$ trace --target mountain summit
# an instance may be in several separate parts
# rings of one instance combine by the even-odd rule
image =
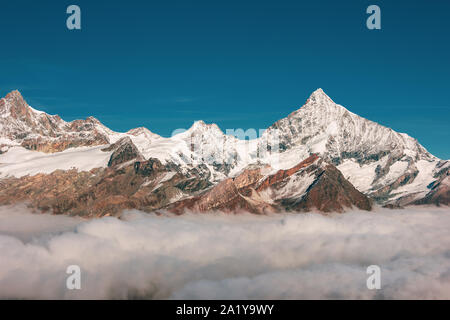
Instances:
[[[313,92],[310,96],[306,103],[307,106],[310,101],[318,106],[324,106],[328,104],[334,104],[334,103],[330,97],[320,88],[319,88]]]
[[[3,188],[0,192],[0,203],[27,201],[40,208],[50,209],[55,212],[91,215],[115,214],[124,208],[138,208],[148,211],[164,209],[179,212],[186,210],[252,211],[256,213],[286,211],[342,211],[352,206],[368,210],[375,204],[393,207],[416,204],[449,205],[449,177],[450,163],[433,156],[414,138],[358,116],[335,102],[321,89],[316,89],[302,107],[272,125],[258,139],[244,140],[223,133],[217,125],[197,121],[187,130],[168,138],[162,137],[145,128],[137,128],[124,133],[114,132],[92,117],[67,123],[60,118],[31,108],[17,90],[0,99],[0,182]],[[17,194],[18,188],[26,191]]]
[[[44,112],[36,110],[29,106],[23,98],[19,91],[15,90],[5,96],[7,97],[0,99],[0,127],[1,131],[0,136],[3,142],[3,147],[8,147],[8,145],[20,145],[27,149],[49,153],[61,151],[70,148],[85,146],[103,145],[109,143],[107,132],[112,132],[101,124],[96,118],[90,117],[85,120],[77,120],[70,122],[66,122],[57,115],[50,115]]]

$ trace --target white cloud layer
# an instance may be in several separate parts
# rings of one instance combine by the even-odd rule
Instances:
[[[122,219],[106,218],[88,221],[70,217],[33,214],[24,206],[16,207],[0,207],[0,298],[83,299],[133,298],[242,299],[309,299],[313,298],[362,299],[450,299],[450,208],[430,208],[395,210],[379,210],[375,213],[355,212],[329,217],[314,214],[280,215],[270,216],[205,214],[163,217],[132,211],[127,212]],[[66,285],[66,267],[73,264],[81,266],[81,290],[67,290]],[[368,290],[366,286],[366,267],[373,264],[381,266],[381,290]]]

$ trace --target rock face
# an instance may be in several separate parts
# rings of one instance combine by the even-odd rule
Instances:
[[[144,161],[144,158],[132,141],[129,137],[124,137],[115,143],[110,145],[108,148],[103,149],[103,151],[108,151],[115,150],[112,154],[108,163],[108,167],[116,166],[127,162],[133,160],[140,161]]]
[[[283,199],[281,203],[291,211],[305,211],[316,210],[324,212],[344,212],[346,208],[356,208],[369,211],[372,209],[372,204],[370,199],[355,188],[351,183],[347,181],[339,170],[334,166],[329,164],[317,172],[316,180],[310,186],[306,192],[305,196],[300,199]]]

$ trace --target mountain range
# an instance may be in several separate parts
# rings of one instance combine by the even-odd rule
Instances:
[[[323,212],[343,212],[351,208],[370,210],[375,206],[397,208],[412,205],[449,205],[450,193],[450,161],[439,159],[431,154],[412,137],[358,116],[335,102],[320,89],[313,92],[302,107],[270,126],[260,136],[250,140],[223,133],[217,125],[197,121],[187,130],[183,130],[169,138],[162,137],[142,127],[123,133],[115,132],[93,117],[70,122],[30,107],[18,91],[13,91],[0,100],[0,204],[27,203],[33,208],[54,213],[95,217],[120,214],[123,209],[137,209],[149,212],[173,212],[179,214],[188,211],[202,212],[221,211],[234,213],[247,211],[254,213],[318,211]]]

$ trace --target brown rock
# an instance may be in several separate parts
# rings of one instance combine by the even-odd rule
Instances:
[[[143,161],[145,159],[132,141],[130,137],[125,137],[108,147],[102,151],[108,151],[115,150],[112,154],[108,163],[108,167],[116,166],[127,162],[133,160],[139,161]]]
[[[287,199],[283,201],[283,205],[287,207],[290,211],[310,211],[316,209],[322,212],[344,212],[346,208],[350,208],[355,207],[364,210],[370,211],[372,208],[372,204],[370,199],[356,189],[349,181],[345,179],[341,172],[334,166],[330,164],[318,173],[317,178],[308,189],[306,195],[299,201],[291,204],[291,199]]]

